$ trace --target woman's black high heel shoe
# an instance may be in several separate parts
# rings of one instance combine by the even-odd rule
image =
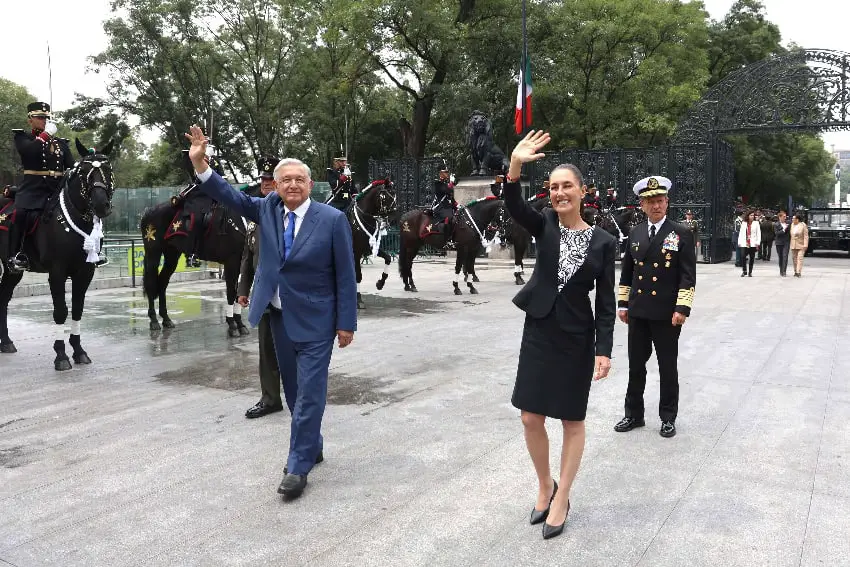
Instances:
[[[558,489],[557,481],[553,481],[554,483],[554,487],[552,495],[549,501],[549,505],[543,511],[539,511],[534,508],[532,510],[530,518],[530,524],[535,525],[545,521],[548,516],[550,509],[552,500],[553,500]]]
[[[553,526],[547,523],[543,523],[543,538],[544,540],[553,538],[559,535],[563,532],[570,508],[570,503],[568,499],[568,506],[567,511],[564,522],[557,526]]]

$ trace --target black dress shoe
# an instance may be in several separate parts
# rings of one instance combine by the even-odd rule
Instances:
[[[302,494],[307,483],[307,475],[302,475],[286,474],[283,479],[277,491],[279,493],[289,498],[296,498]]]
[[[315,463],[320,464],[324,459],[322,450],[321,449],[318,455],[317,455]],[[288,475],[288,466],[284,466],[284,475]]]
[[[538,511],[534,506],[530,516],[530,524],[535,525],[540,523],[544,521],[548,516],[550,509],[552,500],[553,500],[558,489],[558,485],[556,481],[552,481],[554,482],[554,489],[549,501],[549,505],[542,511]]]
[[[563,532],[569,512],[570,508],[570,503],[568,500],[568,504],[567,513],[564,522],[557,526],[553,526],[549,524],[544,522],[542,531],[544,540],[550,539],[555,537],[559,535]]]
[[[261,400],[246,411],[245,417],[251,419],[261,417],[268,414],[282,411],[283,408],[282,403],[275,405],[268,404]]]
[[[614,430],[618,432],[627,432],[632,430],[636,428],[645,426],[645,422],[643,418],[624,417],[623,419],[614,426]]]
[[[669,438],[675,436],[676,432],[675,423],[671,421],[663,421],[660,429],[659,433],[662,437]]]

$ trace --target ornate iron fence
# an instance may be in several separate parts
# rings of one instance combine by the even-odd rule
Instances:
[[[731,145],[717,138],[710,144],[688,144],[631,149],[576,150],[549,153],[526,170],[530,182],[529,192],[538,191],[555,166],[564,163],[573,163],[583,172],[586,185],[594,184],[603,197],[610,186],[616,189],[618,206],[637,205],[638,200],[631,189],[637,180],[655,174],[670,178],[673,184],[669,217],[674,220],[683,220],[687,210],[691,210],[699,224],[700,260],[709,263],[729,261],[732,252],[731,239],[734,210],[734,169]]]

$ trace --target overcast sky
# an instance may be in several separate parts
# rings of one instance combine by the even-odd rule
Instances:
[[[107,42],[100,23],[110,16],[110,0],[92,0],[82,3],[65,0],[31,0],[27,2],[0,1],[4,4],[2,42],[6,52],[0,60],[0,76],[23,85],[40,100],[50,102],[46,41],[50,40],[53,77],[53,105],[56,110],[65,110],[72,104],[75,91],[90,95],[104,95],[104,77],[87,71],[87,57],[103,51]],[[850,36],[846,32],[850,16],[850,2],[842,0],[763,0],[770,20],[779,25],[784,43],[793,42],[804,47],[834,49],[850,52]],[[734,0],[703,0],[711,18],[722,19]],[[850,149],[850,132],[823,134],[828,150],[833,143],[837,149]],[[34,20],[31,8],[37,4],[39,17]]]

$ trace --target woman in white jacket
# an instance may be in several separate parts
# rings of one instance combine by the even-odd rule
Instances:
[[[748,276],[752,278],[752,272],[756,251],[759,247],[761,242],[760,226],[759,222],[755,220],[755,213],[751,211],[747,213],[744,221],[741,225],[738,237],[738,246],[742,249],[741,263],[743,270],[742,277]],[[747,264],[749,264],[749,274],[747,270]]]

